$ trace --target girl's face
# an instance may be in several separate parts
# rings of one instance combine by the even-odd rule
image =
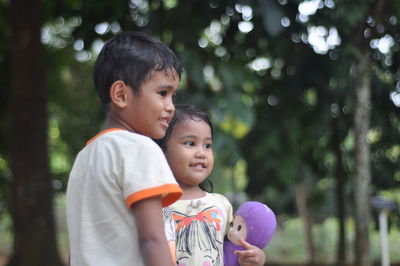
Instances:
[[[170,137],[166,145],[165,155],[177,181],[183,188],[197,186],[209,176],[213,168],[214,160],[212,149],[212,138],[210,125],[200,119],[194,118],[196,120],[188,119],[183,121],[176,125],[172,132]]]

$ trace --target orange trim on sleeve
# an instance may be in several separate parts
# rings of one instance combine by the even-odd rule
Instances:
[[[183,192],[179,186],[178,184],[165,184],[165,185],[154,187],[140,191],[139,191],[128,196],[126,200],[128,207],[130,207],[135,203],[138,201],[151,197],[158,196],[162,195],[162,206],[165,207],[170,205],[176,201],[182,196]]]
[[[126,131],[126,129],[118,128],[109,128],[111,129],[104,130],[100,132],[96,135],[86,142],[86,145],[90,144],[92,142],[97,138],[100,136],[113,131]]]

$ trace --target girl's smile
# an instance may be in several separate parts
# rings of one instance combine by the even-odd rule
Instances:
[[[205,121],[195,119],[188,119],[176,125],[167,143],[165,153],[176,179],[181,186],[196,187],[210,175],[214,162],[214,158],[212,150],[212,138],[210,126]]]

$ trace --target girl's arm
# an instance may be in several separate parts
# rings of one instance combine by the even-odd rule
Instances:
[[[145,265],[149,266],[170,265],[174,265],[174,264],[167,242],[164,227],[162,209],[161,196],[157,197],[153,197],[141,200],[133,204],[132,208],[135,216],[140,246]]]
[[[239,250],[235,251],[239,258],[239,264],[242,266],[263,266],[265,263],[266,259],[264,251],[256,246],[250,244],[244,240],[240,239],[241,246],[245,248],[244,250]]]

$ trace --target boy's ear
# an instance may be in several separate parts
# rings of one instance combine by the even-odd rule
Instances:
[[[111,86],[110,90],[110,94],[111,102],[115,105],[120,108],[123,108],[127,106],[128,96],[128,90],[130,90],[129,86],[126,85],[123,81],[119,80],[114,82]]]

